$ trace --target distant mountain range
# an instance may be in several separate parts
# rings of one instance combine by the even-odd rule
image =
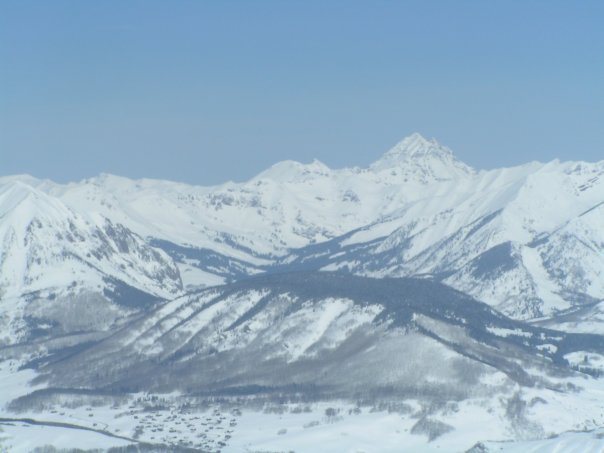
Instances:
[[[600,303],[604,297],[604,163],[567,162],[529,163],[518,167],[476,171],[458,160],[448,148],[414,133],[400,142],[367,168],[330,169],[319,161],[306,164],[290,161],[280,162],[247,182],[204,187],[154,180],[134,180],[108,175],[63,185],[27,176],[0,177],[0,287],[5,313],[1,321],[6,341],[28,335],[28,330],[64,329],[48,321],[46,309],[34,301],[49,296],[62,300],[69,293],[83,300],[99,297],[107,307],[107,323],[135,310],[132,305],[179,296],[190,290],[226,283],[256,274],[301,270],[328,270],[374,277],[421,277],[439,281],[491,305],[514,319],[546,321],[565,314],[563,329],[582,331],[586,316],[591,322],[589,329],[604,332],[599,323]],[[130,291],[138,302],[114,305],[121,292]]]
[[[280,162],[247,182],[201,187],[172,182],[105,175],[75,183],[60,184],[23,175],[0,177],[0,373],[12,387],[5,409],[12,413],[81,406],[88,396],[121,412],[131,395],[146,395],[151,401],[179,399],[179,404],[240,403],[346,401],[361,406],[386,404],[403,413],[418,404],[410,434],[428,435],[428,443],[459,428],[461,444],[487,439],[465,426],[468,417],[491,417],[497,425],[491,440],[532,439],[574,429],[594,429],[604,425],[601,409],[601,377],[604,372],[604,162],[534,162],[511,168],[478,171],[458,160],[448,148],[413,133],[367,168],[331,169],[321,163]],[[138,417],[133,410],[140,402],[129,405],[132,424]]]

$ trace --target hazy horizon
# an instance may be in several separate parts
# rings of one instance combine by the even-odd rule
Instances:
[[[601,125],[604,114],[604,32],[600,24],[604,5],[596,1],[571,4],[559,1],[522,3],[435,2],[231,2],[70,2],[0,1],[0,61],[5,63],[0,75],[0,159],[3,175],[25,173],[63,183],[107,173],[134,178],[148,177],[204,185],[246,180],[282,159],[309,162],[315,158],[332,168],[368,165],[401,139],[416,131],[452,149],[459,159],[480,170],[515,165],[531,161],[571,160],[600,161],[604,156],[604,136]]]
[[[146,179],[151,180],[166,181],[201,186],[209,186],[220,185],[226,183],[242,183],[246,182],[281,162],[287,161],[300,163],[305,165],[309,165],[318,160],[321,163],[328,166],[332,170],[339,170],[347,168],[369,168],[369,164],[373,163],[379,159],[387,152],[398,143],[394,143],[393,146],[376,155],[374,159],[367,165],[345,165],[336,167],[327,165],[319,159],[315,158],[305,161],[301,161],[294,159],[287,159],[280,161],[276,161],[254,174],[242,179],[229,178],[209,184],[190,182],[175,179],[156,177],[156,178],[143,175],[139,177],[116,173],[102,171],[96,174],[84,176],[80,178],[69,180],[57,180],[46,177],[40,177],[34,174],[28,173],[0,174],[0,179],[4,177],[31,177],[41,180],[48,180],[62,184],[77,183],[90,178],[101,177],[105,175],[136,180],[142,180]],[[533,163],[545,164],[559,159],[555,158],[549,161],[540,161],[532,160],[519,163],[513,166],[520,166]],[[447,147],[445,143],[441,143],[434,137],[425,137],[416,132],[405,138],[418,134],[424,139],[429,140],[436,140],[438,144]],[[498,168],[473,168],[478,171],[484,171],[495,170]],[[454,150],[451,150],[456,158],[462,161]]]

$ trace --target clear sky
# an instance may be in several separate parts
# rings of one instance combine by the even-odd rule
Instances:
[[[0,174],[27,173],[60,181],[76,180],[105,172],[134,177],[152,177],[204,184],[246,179],[279,160],[292,159],[307,162],[315,157],[332,167],[367,165],[402,137],[416,131],[450,146],[460,159],[477,168],[507,166],[532,160],[571,159],[594,161],[604,159],[604,1],[465,0],[423,1],[260,1],[110,0],[96,1],[0,0]]]

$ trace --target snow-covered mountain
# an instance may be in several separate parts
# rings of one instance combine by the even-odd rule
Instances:
[[[531,164],[515,168],[479,172],[450,182],[428,184],[420,193],[428,196],[408,202],[398,213],[318,246],[304,248],[294,253],[294,264],[331,270],[342,269],[364,275],[381,276],[430,275],[495,306],[511,316],[524,319],[546,316],[604,298],[601,284],[603,271],[601,229],[604,219],[602,211],[604,162],[594,164],[553,162],[548,164]]]
[[[56,335],[76,331],[107,328],[124,315],[137,309],[136,304],[176,297],[183,291],[177,268],[169,256],[162,251],[151,247],[141,238],[124,227],[96,214],[86,216],[76,213],[57,199],[17,180],[0,186],[0,319],[1,343],[12,343],[48,333]]]
[[[402,175],[406,180],[419,180],[426,183],[431,183],[435,181],[442,181],[455,180],[475,174],[475,170],[457,159],[449,148],[441,145],[434,139],[428,141],[418,133],[414,133],[398,143],[368,168],[377,173],[385,171],[394,176]]]
[[[259,418],[261,408],[281,419],[290,405],[301,404],[296,411],[312,413],[311,405],[324,401],[331,424],[342,417],[333,407],[349,403],[348,413],[384,412],[384,406],[397,417],[398,434],[405,425],[418,451],[425,451],[437,437],[455,451],[465,451],[478,441],[545,438],[552,434],[579,428],[596,428],[604,423],[601,407],[602,380],[594,378],[604,371],[604,336],[566,333],[515,321],[464,294],[428,279],[376,279],[329,272],[299,272],[259,276],[193,293],[164,303],[114,330],[111,336],[74,348],[57,341],[45,343],[48,355],[25,365],[35,369],[37,390],[13,400],[8,408],[20,414],[53,407],[56,412],[74,412],[63,407],[90,404],[86,418],[106,413],[103,426],[124,430],[129,418],[146,419],[138,429],[151,442],[179,442],[184,416],[166,406],[166,399],[181,399],[181,413],[193,414],[187,423],[191,439],[198,439],[197,430],[228,445],[231,435],[222,438],[214,428],[207,405],[223,402],[227,410],[240,407]],[[394,451],[409,442],[401,436],[385,443],[378,435],[373,441],[375,451]],[[127,395],[147,395],[151,405],[139,411],[137,403],[124,404]],[[314,439],[314,431],[302,431],[299,436],[316,447],[323,439]],[[488,431],[471,426],[473,420],[488,421]],[[228,432],[246,439],[246,428]],[[259,424],[276,423],[255,421],[250,431],[257,433]],[[260,437],[273,440],[278,428]],[[22,347],[25,356],[39,349]],[[162,412],[169,416],[166,421],[156,419]],[[226,451],[240,451],[241,447],[230,446]],[[294,436],[287,447],[298,445]],[[337,427],[336,439],[343,436]],[[331,440],[333,432],[324,435]]]
[[[309,164],[287,161],[279,163],[246,182],[203,187],[153,180],[135,180],[107,175],[65,185],[18,176],[0,179],[0,183],[18,180],[56,198],[77,213],[95,213],[144,237],[148,244],[164,249],[177,262],[185,288],[192,288],[218,284],[261,272],[300,268],[309,269],[340,270],[376,277],[429,275],[486,302],[514,318],[529,319],[551,315],[603,299],[601,226],[604,214],[600,204],[604,201],[604,163],[567,162],[531,163],[517,167],[476,171],[457,159],[448,148],[414,133],[396,145],[367,168],[331,169],[316,160]]]
[[[329,272],[298,272],[261,276],[187,295],[169,302],[121,328],[110,337],[72,356],[41,368],[42,372],[50,371],[50,383],[75,387],[108,388],[114,386],[134,392],[152,390],[164,393],[174,391],[217,393],[245,392],[245,388],[264,388],[267,392],[294,391],[297,386],[322,394],[351,397],[356,394],[413,393],[490,391],[478,385],[467,387],[468,380],[481,374],[499,371],[511,381],[527,386],[548,385],[543,379],[550,375],[558,377],[573,374],[567,358],[577,353],[592,353],[604,356],[604,336],[564,333],[511,320],[486,305],[446,286],[426,279],[373,279]]]
[[[399,451],[401,444],[428,451],[500,449],[499,441],[541,439],[539,445],[554,445],[559,441],[542,439],[571,430],[602,429],[601,399],[604,370],[604,163],[567,162],[533,163],[511,168],[478,171],[458,160],[448,148],[413,133],[366,168],[331,169],[321,163],[280,162],[246,182],[203,187],[171,182],[106,175],[63,185],[25,175],[0,177],[0,422],[10,438],[29,439],[32,425],[45,431],[82,430],[120,442],[168,451],[178,448],[206,451],[289,450],[303,439],[311,452],[327,439],[336,450],[350,430],[350,449],[355,449],[366,422],[376,427],[365,444],[381,450]],[[295,413],[304,415],[305,422],[274,428]],[[579,436],[584,442],[601,445],[600,431]],[[239,405],[251,421],[246,428]],[[232,410],[229,423],[220,412]],[[487,436],[477,425],[490,425]]]

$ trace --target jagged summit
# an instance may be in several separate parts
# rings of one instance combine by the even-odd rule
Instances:
[[[433,138],[429,140],[425,138],[419,133],[415,132],[402,140],[384,154],[384,156],[397,157],[414,158],[431,155],[454,156],[450,149],[440,144]]]
[[[450,149],[433,139],[428,140],[416,132],[400,141],[369,167],[372,170],[377,171],[401,169],[405,176],[417,176],[424,180],[431,179],[442,180],[453,179],[474,173],[473,169],[456,158]]]
[[[331,173],[331,169],[326,165],[317,159],[313,159],[313,161],[308,164],[304,164],[293,160],[287,160],[279,162],[257,175],[253,180],[266,179],[270,179],[284,181],[288,181],[303,180],[307,178],[319,175],[323,176],[327,176]]]

